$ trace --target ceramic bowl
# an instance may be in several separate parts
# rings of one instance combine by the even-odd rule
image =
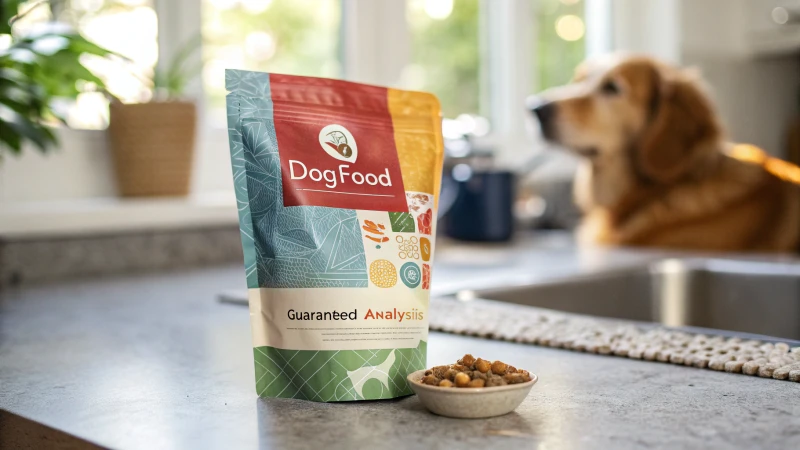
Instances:
[[[419,370],[408,375],[409,385],[418,396],[422,404],[429,410],[438,415],[456,418],[486,418],[506,414],[517,408],[527,396],[538,378],[535,374],[531,374],[532,380],[528,382],[505,386],[482,388],[445,388],[423,384],[421,381],[426,370]]]

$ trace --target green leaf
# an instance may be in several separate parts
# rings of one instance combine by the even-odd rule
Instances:
[[[90,54],[98,56],[106,56],[113,55],[129,61],[129,58],[123,56],[102,47],[89,41],[82,36],[77,34],[75,35],[66,36],[69,40],[69,50],[81,54]]]
[[[415,222],[413,217],[410,213],[400,212],[389,212],[390,221],[391,227],[393,232],[415,232]]]
[[[4,122],[0,120],[0,140],[4,145],[6,147],[12,151],[12,153],[19,153],[21,150],[21,138],[20,134],[16,133],[11,127]]]
[[[68,50],[63,50],[49,57],[40,59],[40,64],[35,75],[36,81],[44,87],[50,95],[54,96],[73,97],[80,93],[75,84],[76,80],[82,80],[92,82],[102,88],[104,85],[103,81],[82,65],[74,53]]]
[[[3,114],[5,117],[3,124],[20,138],[28,140],[35,144],[41,151],[46,151],[52,146],[56,144],[56,139],[54,134],[48,130],[44,125],[34,122],[23,116],[11,110],[6,110]]]
[[[0,34],[11,34],[11,27],[9,24],[10,19],[18,13],[20,3],[24,0],[3,0],[0,3]]]
[[[31,49],[22,47],[12,47],[9,52],[9,58],[14,62],[22,64],[33,64],[36,60],[36,54]]]
[[[34,105],[24,100],[28,100],[22,95],[18,95],[13,98],[10,96],[2,95],[0,98],[0,104],[4,105],[10,109],[20,114],[26,115],[31,113],[35,109],[35,105]]]
[[[112,51],[91,42],[81,35],[71,31],[67,33],[61,33],[49,32],[38,34],[33,37],[27,36],[17,39],[12,46],[11,49],[22,49],[32,51],[44,55],[50,55],[56,51],[42,51],[47,49],[49,43],[54,46],[58,44],[58,50],[68,49],[77,56],[84,54],[90,54],[103,57],[113,55],[129,61],[129,59]]]
[[[39,129],[43,135],[46,139],[46,140],[50,142],[52,146],[56,146],[58,143],[58,139],[52,128],[48,126],[44,125],[39,125]]]
[[[62,99],[74,99],[81,91],[77,82],[82,81],[94,83],[100,91],[109,95],[102,80],[81,63],[81,56],[85,54],[103,58],[108,57],[128,59],[93,43],[72,29],[69,25],[57,22],[50,22],[25,36],[15,36],[9,48],[0,50],[0,130],[0,159],[3,153],[21,153],[27,140],[44,152],[57,144],[57,137],[47,124],[57,120],[63,122],[65,118],[54,109],[55,102]],[[0,0],[0,34],[5,30],[9,34],[8,19],[17,13],[21,1]]]
[[[15,68],[11,67],[5,67],[0,70],[0,86],[9,84],[20,85],[29,82],[25,75],[19,70]]]

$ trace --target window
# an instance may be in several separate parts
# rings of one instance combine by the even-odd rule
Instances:
[[[567,83],[571,78],[575,67],[584,59],[586,54],[584,12],[583,0],[534,0],[535,42],[535,51],[536,57],[532,87],[532,92],[538,92],[545,89]]]
[[[200,4],[202,14],[198,32],[203,36],[203,57],[202,86],[211,123],[224,127],[224,68],[237,68],[324,77],[342,77],[341,49],[343,0],[193,0]],[[407,37],[410,41],[409,58],[399,76],[399,87],[433,92],[440,98],[445,117],[489,115],[488,105],[482,103],[491,84],[505,82],[487,77],[487,50],[484,34],[502,31],[488,28],[483,18],[489,8],[498,8],[486,0],[405,0]],[[59,16],[74,24],[88,38],[129,58],[130,63],[89,58],[88,65],[108,81],[109,91],[126,102],[147,101],[152,97],[148,82],[158,58],[158,21],[152,0],[70,0]],[[520,9],[534,14],[530,26],[533,42],[529,47],[534,58],[526,57],[532,74],[530,93],[568,82],[574,68],[585,56],[584,0],[528,0],[531,6]],[[71,126],[79,128],[104,128],[107,122],[106,101],[101,94],[89,92],[81,95],[69,115]],[[183,6],[193,1],[180,0]]]
[[[442,101],[446,135],[457,137],[469,131],[480,137],[476,143],[514,157],[531,148],[525,129],[524,99],[527,95],[568,81],[576,64],[585,56],[587,43],[596,52],[609,49],[611,0],[285,0],[64,0],[52,3],[55,19],[71,22],[84,36],[129,58],[129,62],[86,59],[88,64],[106,80],[110,91],[127,103],[151,100],[150,79],[160,56],[164,63],[186,43],[202,37],[202,65],[186,94],[199,100],[204,117],[198,128],[197,166],[194,175],[196,192],[230,191],[231,185],[226,133],[224,68],[233,68],[339,78],[434,92]],[[88,87],[68,113],[70,127],[104,129],[108,119],[107,99]],[[16,25],[20,29],[51,19],[50,8],[41,7]],[[89,148],[80,141],[88,132],[64,143]],[[39,2],[31,0],[23,4],[23,9]],[[64,151],[64,158],[81,152]]]
[[[484,0],[406,0],[407,20],[411,43],[410,61],[401,74],[401,87],[430,91],[440,98],[445,118],[459,118],[459,121],[445,121],[445,129],[455,136],[463,132],[488,132],[488,120],[479,116],[491,116],[496,108],[498,95],[516,96],[499,102],[506,111],[517,114],[517,104],[521,104],[525,95],[568,82],[576,65],[586,56],[583,0],[518,0],[505,4]],[[525,66],[532,82],[514,89],[506,89],[503,85],[515,84],[513,78],[502,72],[508,67],[491,71],[488,65],[512,58],[511,71]],[[502,34],[517,25],[533,40],[530,44],[519,42],[515,36],[505,41],[501,39],[487,39],[487,33],[494,35]],[[521,15],[532,18],[528,21],[515,19]],[[514,48],[497,48],[499,42]],[[501,19],[488,19],[491,14]],[[495,103],[495,109],[489,105],[490,101]],[[503,117],[492,117],[497,121]]]
[[[453,118],[461,114],[476,114],[481,111],[480,98],[480,66],[481,60],[480,49],[479,16],[481,4],[479,0],[407,0],[407,18],[411,39],[411,59],[401,75],[401,84],[406,88],[434,92],[440,99],[445,117]]]
[[[341,16],[341,5],[339,0],[202,0],[202,24],[204,68],[203,73],[203,85],[213,123],[224,125],[225,121],[224,107],[225,101],[224,68],[235,68],[310,76],[331,77],[341,77],[339,43]]]
[[[109,92],[124,102],[139,102],[148,101],[152,95],[150,82],[158,57],[158,22],[152,0],[70,0],[65,8],[58,13],[59,19],[73,25],[88,39],[129,59],[124,61],[117,58],[107,59],[85,55],[84,64],[104,81]],[[106,128],[108,120],[108,103],[103,93],[95,92],[89,87],[86,92],[79,95],[76,102],[68,111],[68,124],[73,128],[96,129]]]
[[[228,189],[227,155],[219,150],[226,147],[224,100],[224,68],[238,68],[312,76],[351,78],[365,82],[433,92],[440,98],[443,109],[445,134],[452,138],[469,132],[479,136],[478,143],[512,156],[530,148],[525,128],[524,100],[527,95],[568,81],[575,66],[585,56],[584,0],[513,0],[505,2],[490,0],[174,0],[201,4],[204,67],[202,77],[207,124],[199,151],[198,185],[207,190]]]

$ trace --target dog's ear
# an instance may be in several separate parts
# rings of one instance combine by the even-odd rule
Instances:
[[[687,172],[703,156],[709,152],[716,151],[716,142],[720,139],[721,131],[709,98],[700,88],[697,75],[692,71],[661,71],[655,76],[655,86],[651,98],[649,122],[639,140],[635,150],[637,169],[650,180],[661,183],[666,183],[674,180]]]

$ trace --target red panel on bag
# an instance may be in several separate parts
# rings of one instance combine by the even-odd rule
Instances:
[[[407,205],[397,153],[391,116],[388,107],[386,89],[341,81],[315,78],[304,79],[302,88],[292,84],[298,78],[272,74],[270,78],[273,115],[281,166],[284,206],[323,206],[348,209],[407,212]]]

